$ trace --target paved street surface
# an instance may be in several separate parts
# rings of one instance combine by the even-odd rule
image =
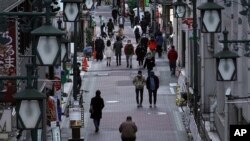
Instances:
[[[169,83],[175,83],[178,79],[174,77],[170,77],[170,73],[165,53],[164,52],[164,57],[159,59],[156,54],[156,67],[154,71],[160,79],[160,86],[158,93],[157,107],[149,108],[148,95],[146,88],[144,90],[143,108],[137,108],[135,97],[135,89],[132,84],[132,80],[140,68],[139,67],[135,56],[133,56],[133,65],[132,69],[126,68],[125,55],[122,56],[122,66],[116,66],[115,58],[112,58],[111,67],[106,67],[106,62],[105,58],[102,62],[97,62],[93,60],[88,61],[91,66],[88,72],[83,75],[83,84],[82,89],[90,91],[83,94],[85,111],[84,116],[84,127],[81,131],[81,135],[84,137],[85,141],[121,141],[119,132],[118,131],[119,125],[125,120],[128,115],[132,116],[133,120],[138,125],[137,141],[188,141],[185,129],[183,125],[181,111],[180,113],[175,103],[176,94],[171,93]],[[99,133],[95,133],[94,125],[88,111],[89,109],[90,99],[95,95],[95,91],[99,89],[102,93],[101,95],[106,103],[103,112],[103,117],[101,120],[100,129]],[[97,26],[97,34],[100,30],[99,23],[99,15],[102,15],[109,19],[111,11],[111,6],[101,6],[103,7],[98,7],[95,13]],[[71,136],[71,130],[69,127],[68,118],[64,118],[61,125],[62,131],[62,140],[67,141]],[[125,34],[131,39],[133,44],[136,46],[133,32],[132,31],[129,20],[127,18],[125,26]],[[144,76],[147,76],[147,71],[142,69]]]

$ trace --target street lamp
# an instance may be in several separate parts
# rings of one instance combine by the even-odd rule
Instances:
[[[216,61],[217,71],[216,69],[217,75],[217,81],[233,81],[237,80],[237,63],[236,59],[239,57],[238,54],[235,53],[229,50],[228,45],[229,44],[225,42],[228,41],[228,30],[227,32],[226,29],[223,31],[224,39],[224,46],[223,50],[214,55],[215,59],[216,57]]]
[[[79,20],[80,12],[80,5],[82,2],[82,0],[62,0],[63,4],[63,7],[64,21],[69,22],[74,22],[78,20]]]
[[[186,3],[185,3],[180,0],[178,0],[178,1],[173,3],[174,9],[174,17],[177,18],[183,18],[185,16],[186,10]]]
[[[44,25],[32,31],[31,34],[34,38],[34,40],[36,47],[38,59],[40,60],[41,65],[55,65],[57,61],[58,63],[58,58],[60,55],[60,44],[61,36],[65,33],[50,25]]]
[[[221,32],[221,10],[225,8],[213,2],[213,0],[208,0],[208,2],[200,5],[200,6],[196,7],[201,11],[201,32],[206,33],[215,33]]]
[[[27,130],[32,129],[37,129],[42,128],[42,113],[44,112],[43,101],[44,101],[46,97],[45,94],[41,93],[34,89],[30,88],[29,88],[22,91],[13,96],[17,102],[17,107],[16,105],[17,111],[17,128],[19,129],[23,129]]]

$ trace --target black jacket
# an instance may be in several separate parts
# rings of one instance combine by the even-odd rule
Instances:
[[[118,55],[122,53],[122,51],[123,45],[121,41],[116,41],[113,46],[114,52],[115,50],[115,55]]]
[[[103,52],[105,47],[104,41],[101,39],[99,38],[95,40],[95,48],[97,52]]]
[[[145,61],[144,66],[142,67],[146,68],[146,66],[148,70],[153,70],[153,68],[155,65],[155,61],[154,57],[150,57],[152,58],[146,58]]]
[[[155,74],[153,77],[154,79],[155,85],[155,86],[156,91],[159,87],[159,79]],[[152,77],[152,76],[149,76],[148,78],[147,76],[146,85],[147,89],[150,89],[150,77]]]
[[[90,106],[91,105],[93,109],[93,114],[92,112],[90,118],[95,119],[101,119],[102,117],[102,110],[104,107],[104,102],[103,98],[95,96],[95,98],[94,96],[91,100]]]

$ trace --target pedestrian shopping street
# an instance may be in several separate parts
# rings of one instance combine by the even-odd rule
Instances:
[[[132,83],[133,78],[137,73],[139,69],[142,70],[144,76],[147,77],[147,70],[139,67],[134,54],[133,58],[132,69],[126,67],[126,62],[124,53],[123,52],[121,66],[116,66],[115,57],[111,59],[111,66],[107,68],[105,58],[102,62],[91,59],[88,62],[90,67],[87,72],[82,73],[83,77],[82,89],[88,91],[83,93],[84,105],[84,127],[81,131],[81,136],[87,141],[116,141],[120,140],[120,134],[118,130],[120,124],[125,121],[127,116],[132,116],[133,120],[136,124],[138,128],[137,137],[136,141],[187,141],[187,134],[184,127],[182,117],[182,112],[175,102],[176,97],[175,92],[175,87],[170,87],[170,84],[177,83],[177,77],[171,77],[165,51],[162,58],[158,58],[156,54],[156,67],[154,68],[155,74],[160,78],[160,86],[158,92],[156,107],[149,108],[148,93],[147,89],[144,87],[144,94],[142,106],[143,107],[137,108],[135,92],[135,88]],[[93,122],[90,118],[89,109],[90,99],[95,95],[95,90],[100,90],[102,98],[104,99],[105,106],[103,110],[103,116],[101,120],[99,133],[95,133],[95,130]],[[107,19],[111,18],[109,6],[101,6],[96,9],[95,16],[97,25],[96,30],[97,34],[99,34],[99,15],[103,16]],[[62,135],[63,141],[66,141],[71,134],[71,131],[68,126],[68,118],[63,118],[62,129]],[[125,26],[125,35],[131,39],[134,46],[136,46],[133,32],[128,19],[126,19]]]

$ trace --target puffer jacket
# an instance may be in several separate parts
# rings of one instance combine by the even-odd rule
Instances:
[[[138,89],[143,89],[146,83],[145,77],[143,76],[141,76],[141,77],[137,75],[137,76],[134,77],[133,82],[133,83],[137,90]]]

